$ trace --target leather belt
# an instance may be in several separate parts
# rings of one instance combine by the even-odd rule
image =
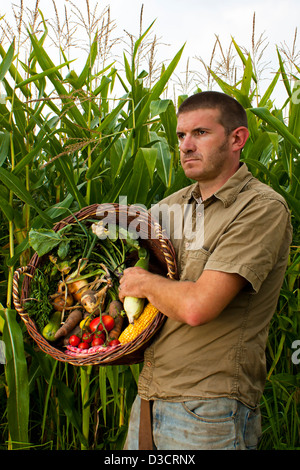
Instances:
[[[147,400],[141,399],[140,412],[139,435],[139,450],[153,450],[152,424],[152,402]]]

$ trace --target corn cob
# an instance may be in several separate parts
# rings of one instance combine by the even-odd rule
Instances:
[[[145,299],[143,298],[129,297],[125,297],[123,302],[124,310],[128,318],[129,324],[133,324],[134,322],[140,315],[143,312],[144,308]],[[139,252],[139,258],[135,266],[138,266],[148,271],[149,263],[149,254],[146,249],[140,247]]]
[[[136,338],[140,333],[142,333],[153,320],[160,311],[150,303],[148,303],[138,318],[128,325],[118,338],[121,344],[124,344],[129,342]]]

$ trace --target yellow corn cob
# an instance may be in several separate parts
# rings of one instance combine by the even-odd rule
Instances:
[[[146,329],[146,328],[152,321],[159,312],[159,310],[150,303],[148,303],[138,318],[133,323],[128,325],[118,338],[120,343],[124,344],[129,342],[136,338],[140,333]]]

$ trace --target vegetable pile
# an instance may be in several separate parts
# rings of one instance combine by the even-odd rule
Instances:
[[[129,231],[115,225],[109,232],[100,221],[93,219],[68,225],[57,231],[44,229],[30,230],[28,242],[42,260],[30,283],[29,297],[26,301],[25,306],[27,313],[34,321],[38,330],[48,342],[59,348],[66,348],[68,354],[84,354],[104,351],[120,346],[119,336],[129,325],[133,325],[143,311],[147,303],[146,299],[126,298],[123,305],[118,299],[119,279],[125,267],[137,264],[148,270],[149,253]]]

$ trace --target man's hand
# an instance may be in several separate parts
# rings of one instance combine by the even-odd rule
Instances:
[[[144,293],[144,288],[150,281],[152,274],[145,270],[139,267],[131,267],[124,270],[123,275],[120,280],[119,297],[122,302],[126,296],[131,296],[141,298],[146,298],[149,293],[146,289]]]
[[[125,269],[120,282],[120,288],[119,297],[122,302],[126,296],[146,298],[163,313],[172,319],[186,323],[192,326],[197,326],[208,322],[217,317],[234,298],[247,282],[244,278],[237,274],[210,270],[205,270],[200,277],[197,282],[183,281],[175,281],[149,272],[137,267]]]

